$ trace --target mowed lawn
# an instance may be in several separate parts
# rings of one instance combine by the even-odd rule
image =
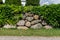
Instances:
[[[0,36],[60,36],[60,29],[35,29],[37,30],[33,29],[24,30],[12,29],[2,29],[4,28],[0,29]]]

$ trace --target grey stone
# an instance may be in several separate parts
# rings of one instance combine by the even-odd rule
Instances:
[[[17,24],[19,26],[21,26],[25,25],[25,21],[24,20],[20,20]]]
[[[29,28],[25,26],[20,26],[18,27],[17,28],[17,29],[21,29],[26,30]]]
[[[52,29],[52,26],[48,25],[44,26],[45,29]]]
[[[22,19],[26,19],[26,16],[24,15],[23,14]]]
[[[25,20],[26,23],[28,20]]]
[[[40,20],[35,20],[31,22],[32,25],[38,23],[42,21]]]
[[[25,13],[25,16],[29,16],[29,13]]]
[[[33,20],[33,17],[26,17],[26,20],[31,21]]]
[[[12,25],[6,24],[8,25],[4,25],[3,28],[15,28],[17,27]]]
[[[33,29],[38,29],[42,28],[42,24],[38,23],[39,24],[36,24],[30,27]]]
[[[44,21],[42,21],[42,25],[44,25],[44,26],[48,24]]]
[[[32,17],[34,15],[32,14],[29,12],[30,13],[25,13],[25,16],[29,16]]]

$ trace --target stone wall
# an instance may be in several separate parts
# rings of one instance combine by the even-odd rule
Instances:
[[[28,28],[37,29],[44,28],[49,29],[53,27],[49,25],[48,25],[44,19],[43,21],[43,18],[41,16],[33,14],[30,12],[26,13],[24,13],[23,16],[22,20],[20,20],[16,23],[16,27],[18,29],[30,29]],[[11,25],[9,25],[9,27],[7,26],[8,24],[3,27],[5,28],[9,28],[11,26],[12,27]],[[14,29],[15,27],[15,26],[13,26]]]

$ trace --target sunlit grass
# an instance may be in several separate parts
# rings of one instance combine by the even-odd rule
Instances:
[[[12,29],[2,29],[4,28],[0,29],[0,36],[60,36],[60,29],[35,29],[37,30],[33,29],[24,30]]]

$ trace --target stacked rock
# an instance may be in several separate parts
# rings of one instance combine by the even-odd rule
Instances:
[[[43,27],[44,25],[46,29],[47,25],[47,23],[43,20],[42,19],[39,15],[36,15],[29,12],[30,13],[27,13],[23,14],[23,16],[22,21],[21,19],[18,23],[17,21],[17,27],[18,25],[17,29],[26,29],[30,28],[35,29],[39,29]],[[51,26],[50,27],[51,29]],[[49,27],[48,26],[48,28],[49,28]]]

